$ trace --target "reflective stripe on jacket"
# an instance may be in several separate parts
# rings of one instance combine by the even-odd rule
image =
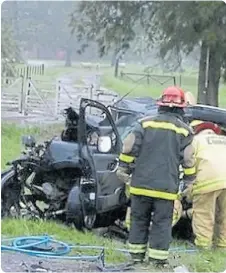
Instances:
[[[140,121],[136,127],[131,133],[133,137],[130,134],[125,142],[122,152],[119,158],[121,166],[129,165],[133,162],[135,162],[135,167],[132,176],[132,180],[130,189],[130,193],[136,195],[140,195],[171,200],[174,200],[178,198],[179,177],[179,167],[181,163],[187,176],[194,175],[195,171],[193,162],[189,157],[184,155],[185,148],[189,146],[193,139],[193,134],[191,128],[186,124],[185,124],[180,116],[176,114],[167,112],[163,112],[154,117],[146,118]]]
[[[194,149],[195,147],[196,167],[197,173],[196,180],[194,184],[192,193],[193,195],[198,194],[208,193],[214,191],[226,188],[226,136],[222,136],[214,134],[200,134],[195,137],[193,143]]]
[[[174,209],[173,216],[172,227],[173,227],[177,224],[180,219],[181,218],[183,209],[182,206],[181,202],[179,200],[175,200],[174,203]],[[128,230],[130,230],[131,220],[131,209],[129,206],[127,209],[125,221],[125,225]]]

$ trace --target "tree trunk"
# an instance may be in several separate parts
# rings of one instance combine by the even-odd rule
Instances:
[[[115,61],[115,69],[114,76],[117,77],[118,77],[119,63],[122,58],[122,57],[125,52],[123,50],[119,50],[116,56]]]
[[[206,104],[207,102],[207,90],[205,86],[206,70],[207,51],[207,46],[205,42],[203,40],[201,47],[200,57],[199,66],[198,86],[198,95],[197,102],[200,104]]]
[[[65,67],[71,67],[71,63],[72,51],[70,47],[67,47],[66,52],[66,53]]]
[[[66,54],[65,67],[71,67],[72,63],[71,58],[72,58],[73,46],[73,37],[71,34],[67,42],[66,50]]]
[[[214,106],[218,106],[218,92],[220,79],[221,69],[221,54],[220,47],[217,42],[216,44],[209,47],[209,59],[207,55],[208,51],[207,43],[203,42],[201,48],[201,53],[199,65],[199,69],[198,90],[198,103],[203,104],[211,105]],[[207,75],[207,86],[205,86],[206,78]],[[206,73],[206,69],[208,65],[208,73]]]
[[[111,60],[111,67],[114,67],[115,61],[115,54],[113,54]]]
[[[115,69],[114,76],[117,77],[118,77],[118,73],[119,63],[120,58],[116,58],[115,63]]]
[[[219,87],[221,72],[221,54],[220,47],[217,42],[217,44],[215,46],[210,48],[209,70],[209,82],[207,96],[207,104],[210,105],[214,106],[218,106],[219,102],[219,98],[218,100],[219,94]]]
[[[111,65],[113,68],[115,65],[116,59],[118,50],[117,49],[113,51],[115,52],[112,54]]]

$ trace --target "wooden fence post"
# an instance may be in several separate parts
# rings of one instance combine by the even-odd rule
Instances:
[[[21,77],[21,87],[20,98],[19,113],[23,114],[24,112],[24,98],[25,100],[24,91],[25,82],[24,84],[25,79],[23,75],[19,76]]]
[[[61,81],[57,80],[56,83],[56,92],[55,107],[55,116],[58,117],[58,105],[61,89]]]
[[[150,83],[149,74],[147,74],[147,83],[149,86]]]
[[[24,92],[23,96],[24,100],[23,99],[23,103],[24,101],[22,113],[24,116],[28,114],[27,111],[28,95],[28,88],[29,90],[28,85],[28,81],[29,81],[25,75],[24,77],[24,90],[23,94]]]
[[[42,64],[41,67],[41,75],[44,75],[44,64]]]
[[[29,75],[29,66],[27,66],[26,69],[26,79],[28,79]]]

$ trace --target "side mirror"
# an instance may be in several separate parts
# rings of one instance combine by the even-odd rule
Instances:
[[[22,144],[26,147],[34,147],[36,145],[36,141],[34,137],[30,135],[26,136],[22,136]]]
[[[112,147],[112,141],[110,137],[108,136],[100,136],[98,139],[97,147],[98,151],[102,153],[106,153],[110,151]]]

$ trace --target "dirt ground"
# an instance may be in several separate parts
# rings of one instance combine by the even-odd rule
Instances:
[[[7,272],[98,272],[102,271],[98,268],[97,263],[78,261],[67,260],[49,259],[45,259],[37,257],[32,257],[28,255],[19,253],[11,253],[1,252],[1,267],[2,271]]]
[[[25,116],[17,111],[7,111],[1,110],[1,117],[2,121],[11,122],[16,122],[20,124],[25,126],[31,124],[49,124],[62,123],[63,120],[64,122],[64,117],[61,115],[56,116],[58,117],[54,117],[50,115],[45,115],[42,113],[38,114],[34,114],[30,113],[26,116]],[[92,85],[96,86],[97,85],[96,81],[95,72],[91,72],[83,69],[77,69],[75,72],[67,74],[58,78],[58,80],[62,81],[67,87],[67,91],[69,92],[71,87],[73,90],[73,83],[77,83],[75,82],[81,79],[84,84],[89,85],[93,84]],[[112,103],[108,95],[101,95],[100,99],[103,104],[107,105]],[[105,88],[101,87],[101,90],[116,95],[116,93]],[[67,98],[66,98],[68,106],[72,104],[69,97]],[[76,104],[72,106],[76,108]]]

